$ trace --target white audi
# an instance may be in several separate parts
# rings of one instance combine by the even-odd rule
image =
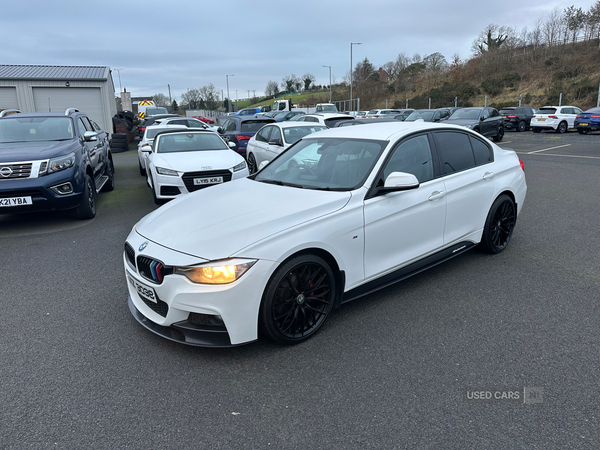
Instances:
[[[147,177],[147,182],[152,191],[155,203],[160,204],[168,200],[214,185],[249,176],[247,165],[243,157],[231,149],[218,134],[211,131],[177,129],[162,130],[157,133],[151,146],[140,148],[145,156],[145,162]]]
[[[510,242],[527,190],[523,165],[513,150],[501,148],[465,127],[430,123],[386,122],[379,124],[331,129],[308,135],[280,155],[253,176],[180,197],[150,214],[136,224],[125,242],[124,261],[130,311],[143,327],[170,340],[193,345],[210,346],[238,345],[256,340],[260,333],[282,344],[297,344],[315,335],[335,308],[478,246],[490,253],[502,252]]]

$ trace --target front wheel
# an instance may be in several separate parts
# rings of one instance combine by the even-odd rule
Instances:
[[[494,202],[488,214],[483,232],[481,244],[482,248],[487,252],[493,254],[499,253],[505,249],[511,238],[516,222],[516,210],[515,205],[511,198],[507,195],[501,195]]]
[[[534,133],[539,133],[541,132],[541,128],[537,127],[533,127],[532,129]]]
[[[113,191],[115,187],[114,172],[114,165],[112,160],[108,160],[107,166],[105,174],[107,175],[108,179],[108,180],[103,187],[103,192],[108,192]]]
[[[493,137],[494,142],[499,142],[503,139],[504,133],[504,128],[502,127],[500,127],[496,136]]]
[[[259,316],[259,325],[262,333],[271,339],[281,344],[292,345],[304,342],[315,334],[322,326],[333,308],[336,293],[335,278],[333,272],[325,260],[315,255],[305,254],[293,258],[282,264],[275,272],[268,283],[263,295]]]
[[[256,173],[258,169],[256,161],[253,153],[250,153],[247,160],[248,168],[250,175]]]
[[[567,133],[568,126],[566,122],[560,122],[556,130],[557,133],[564,134],[566,131]]]
[[[90,176],[86,174],[84,182],[84,189],[82,199],[80,204],[76,210],[76,214],[78,218],[83,220],[90,219],[94,218],[96,214],[96,193],[95,186],[94,182]]]

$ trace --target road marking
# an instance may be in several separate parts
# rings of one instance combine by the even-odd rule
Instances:
[[[532,154],[546,151],[559,148],[571,146],[573,144],[564,144],[566,145],[557,146],[549,148],[533,151],[531,152],[526,153],[528,154]]]
[[[505,141],[501,142],[495,144],[500,145],[511,143],[513,141]]]
[[[571,155],[552,154],[545,154],[537,156],[559,156],[563,157],[580,158],[596,159],[600,159],[600,157],[592,156]],[[515,152],[518,154],[531,154],[536,152]]]

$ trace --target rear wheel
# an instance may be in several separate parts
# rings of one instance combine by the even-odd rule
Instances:
[[[522,132],[526,130],[526,125],[525,121],[520,121],[517,126],[517,131]]]
[[[140,163],[138,158],[139,172],[141,176],[145,176],[146,174],[146,169],[142,166],[141,161]]]
[[[108,180],[104,185],[102,189],[103,192],[108,192],[113,191],[115,187],[114,174],[114,165],[112,160],[108,160],[108,162],[106,170],[105,175],[108,176]]]
[[[292,345],[305,341],[314,335],[322,326],[333,308],[336,290],[334,274],[329,265],[324,259],[312,254],[306,254],[295,257],[284,263],[277,269],[267,285],[264,293],[259,315],[259,323],[261,332],[271,339],[281,344]]]
[[[481,245],[484,250],[489,253],[494,254],[498,253],[504,250],[508,244],[512,236],[516,222],[516,208],[514,203],[508,195],[501,195],[494,202],[488,214],[485,225],[482,237]]]
[[[560,122],[556,130],[557,133],[563,134],[566,132],[567,132],[568,127],[567,123],[563,121],[564,122]]]
[[[540,133],[541,131],[542,130],[538,127],[532,127],[533,132],[536,133]]]
[[[504,128],[502,127],[500,127],[496,136],[493,137],[494,142],[499,142],[503,139],[504,133]]]
[[[584,129],[578,128],[577,130],[579,134],[588,134],[590,130],[588,129]]]

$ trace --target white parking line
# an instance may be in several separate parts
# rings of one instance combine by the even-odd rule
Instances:
[[[566,144],[564,145],[558,146],[544,149],[528,152],[528,154],[532,154],[542,152],[549,150],[565,147],[571,146],[573,144]]]
[[[544,154],[538,156],[559,156],[563,157],[580,158],[596,159],[600,159],[600,157],[595,156],[591,156],[571,155],[551,154]],[[531,154],[536,152],[515,152],[518,154]]]

